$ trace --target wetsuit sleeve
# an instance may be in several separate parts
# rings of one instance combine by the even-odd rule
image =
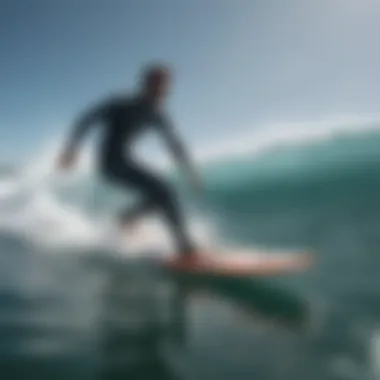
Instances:
[[[166,116],[160,115],[158,118],[158,125],[161,132],[165,140],[175,159],[180,163],[190,169],[191,164],[190,159],[180,138],[176,132],[173,125],[172,121]]]
[[[102,103],[104,104],[99,104],[94,107],[90,108],[80,115],[74,124],[67,143],[67,148],[72,151],[77,149],[85,136],[89,131],[94,124],[99,121],[103,119],[107,114],[110,107],[109,103]]]

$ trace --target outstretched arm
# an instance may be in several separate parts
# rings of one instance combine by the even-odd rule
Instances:
[[[182,168],[188,175],[192,183],[195,187],[199,188],[201,184],[194,164],[190,158],[186,150],[184,145],[175,130],[172,123],[169,119],[165,117],[161,117],[159,121],[160,129],[163,136],[175,160]]]
[[[72,151],[76,151],[79,147],[82,141],[92,126],[104,116],[106,107],[103,105],[98,105],[86,111],[82,114],[80,116],[74,124],[66,146],[68,150]]]
[[[99,105],[88,110],[81,115],[74,124],[73,128],[65,145],[62,153],[59,159],[59,166],[64,168],[72,165],[76,159],[77,153],[80,145],[85,136],[89,131],[92,126],[105,115],[105,106],[99,106]]]

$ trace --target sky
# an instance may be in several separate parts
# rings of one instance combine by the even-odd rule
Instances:
[[[274,123],[312,122],[340,115],[366,115],[379,113],[380,24],[378,20],[380,4],[375,0],[117,0],[0,0],[0,160],[24,161],[46,141],[67,131],[77,114],[85,107],[114,91],[134,90],[137,74],[141,66],[152,61],[166,61],[175,69],[175,83],[168,106],[184,139],[192,145],[207,145],[238,134],[244,134]]]

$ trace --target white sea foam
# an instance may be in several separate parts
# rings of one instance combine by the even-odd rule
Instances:
[[[207,142],[207,146],[199,146],[196,151],[196,155],[200,161],[216,161],[221,158],[224,159],[231,157],[250,155],[258,155],[272,149],[289,146],[301,146],[306,144],[322,142],[334,138],[341,136],[352,136],[367,132],[380,130],[380,115],[362,117],[346,115],[344,115],[313,122],[273,123],[253,126],[249,129],[253,132],[236,133],[235,129],[233,136],[228,136],[218,141],[213,145]],[[247,131],[248,127],[242,130]]]
[[[0,230],[15,232],[34,243],[50,249],[55,248],[64,248],[73,251],[80,249],[102,248],[108,250],[117,250],[131,253],[145,251],[168,251],[173,250],[172,241],[164,225],[157,220],[152,218],[141,223],[141,228],[134,234],[128,234],[123,237],[118,231],[108,215],[99,215],[95,217],[86,212],[85,208],[80,205],[72,203],[59,194],[59,190],[69,182],[75,191],[75,185],[82,180],[88,173],[89,160],[71,175],[57,173],[54,167],[54,160],[57,156],[58,144],[52,144],[22,170],[18,176],[10,180],[0,182]],[[200,241],[206,241],[208,236],[206,223],[198,220],[191,220],[191,233]],[[90,197],[93,190],[89,182],[87,191]]]

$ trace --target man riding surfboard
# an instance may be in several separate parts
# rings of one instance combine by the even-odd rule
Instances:
[[[106,99],[94,107],[84,112],[74,126],[70,136],[59,158],[58,164],[60,168],[67,169],[73,166],[77,159],[80,143],[91,127],[100,121],[103,127],[103,133],[100,146],[97,153],[97,165],[101,174],[107,181],[138,192],[142,197],[142,201],[130,209],[122,211],[119,220],[122,227],[129,226],[146,214],[153,211],[158,211],[165,218],[173,236],[178,253],[185,258],[195,258],[196,249],[185,227],[185,222],[175,193],[163,179],[148,171],[136,162],[132,156],[131,148],[141,133],[149,128],[154,128],[159,131],[166,141],[176,161],[180,163],[189,176],[192,184],[198,190],[201,186],[201,181],[170,121],[163,108],[163,104],[171,84],[172,75],[168,67],[158,64],[146,68],[143,73],[140,89],[134,96],[123,95]]]

